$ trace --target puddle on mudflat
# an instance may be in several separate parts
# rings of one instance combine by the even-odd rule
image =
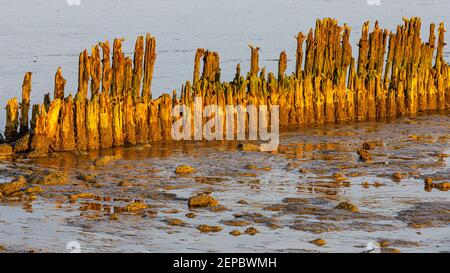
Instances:
[[[48,170],[52,172],[63,171],[68,175],[68,183],[60,185],[40,185],[42,191],[5,198],[0,202],[0,244],[8,251],[66,252],[66,243],[78,240],[83,252],[198,252],[203,251],[226,252],[334,252],[338,251],[363,252],[368,242],[377,241],[388,249],[397,249],[403,252],[450,252],[450,192],[435,188],[426,190],[424,183],[425,178],[432,178],[434,183],[450,181],[450,114],[443,114],[402,119],[388,123],[367,122],[363,123],[323,126],[286,132],[282,133],[279,151],[272,153],[238,151],[236,142],[220,142],[182,143],[151,145],[85,153],[57,153],[47,158],[33,159],[2,160],[0,164],[0,184],[22,175],[27,176]],[[206,208],[188,208],[188,198],[204,191],[210,194],[220,205]],[[371,162],[360,161],[357,151],[365,142],[377,143],[370,148]],[[112,156],[116,158],[104,166],[93,167],[93,161],[101,156]],[[183,164],[194,167],[197,172],[181,175],[175,173],[176,167]],[[222,228],[219,232],[199,232],[199,225],[218,226]],[[320,238],[324,239],[327,245],[320,247],[308,242]],[[252,236],[244,232],[252,226],[259,232]],[[235,237],[228,233],[236,229],[243,234]],[[341,202],[348,202],[357,207],[343,206]]]

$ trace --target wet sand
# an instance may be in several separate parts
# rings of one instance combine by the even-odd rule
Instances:
[[[0,200],[0,251],[25,252],[65,252],[69,241],[79,241],[82,252],[291,252],[365,252],[368,242],[379,242],[384,252],[450,252],[450,203],[449,192],[439,188],[425,187],[424,180],[429,177],[436,185],[450,180],[450,113],[406,118],[390,122],[372,122],[322,126],[283,132],[280,137],[281,143],[277,152],[238,151],[238,142],[199,142],[150,145],[84,153],[56,153],[44,158],[33,159],[19,158],[5,158],[0,161],[0,183],[6,183],[23,175],[27,183],[21,190]],[[219,203],[211,202],[205,207],[188,207],[189,198],[203,192]],[[364,146],[370,155],[370,161],[363,161],[356,152]],[[179,165],[188,165],[196,170],[184,174],[174,172]]]

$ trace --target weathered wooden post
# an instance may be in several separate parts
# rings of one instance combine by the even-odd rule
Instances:
[[[251,45],[249,45],[249,47],[251,51],[251,61],[250,70],[250,74],[252,77],[256,77],[258,75],[259,69],[259,52],[260,48],[258,47],[254,47]]]
[[[142,96],[145,102],[147,102],[152,98],[151,85],[153,74],[154,66],[156,59],[156,39],[153,37],[148,33],[147,32],[146,39],[146,43],[144,61],[144,74],[143,85]]]
[[[132,87],[132,93],[133,97],[140,97],[141,87],[142,81],[143,65],[144,43],[144,38],[143,36],[139,36],[136,40],[134,54],[134,64],[133,68]]]
[[[17,139],[18,135],[17,128],[18,130],[19,122],[19,105],[17,101],[17,98],[13,98],[8,100],[6,108],[6,117],[5,134],[5,138],[6,142],[11,142]]]
[[[32,74],[31,72],[27,72],[24,77],[24,78],[22,86],[22,101],[20,106],[21,110],[20,121],[20,135],[22,135],[27,132],[28,132],[29,129],[28,124],[29,118],[30,98],[32,79]]]
[[[54,99],[64,99],[64,90],[66,82],[62,74],[62,70],[59,66],[55,75],[54,92]]]

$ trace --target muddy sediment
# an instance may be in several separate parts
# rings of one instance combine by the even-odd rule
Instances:
[[[10,251],[26,251],[30,248],[40,251],[64,250],[67,238],[74,236],[90,251],[110,251],[134,247],[143,251],[152,249],[169,250],[219,250],[230,251],[238,246],[245,250],[302,251],[338,251],[365,252],[368,242],[383,242],[382,252],[404,252],[424,250],[447,251],[449,243],[445,236],[449,228],[447,208],[449,199],[448,192],[434,188],[430,191],[425,185],[441,185],[448,181],[449,174],[448,125],[448,114],[404,118],[390,123],[380,122],[323,126],[281,133],[280,149],[276,154],[241,150],[236,148],[238,143],[176,143],[77,153],[49,153],[48,156],[30,159],[25,156],[4,157],[0,164],[0,184],[8,188],[8,183],[22,181],[13,191],[3,192],[0,198],[1,214],[0,244]],[[355,151],[373,141],[383,141],[383,145],[378,145],[369,150],[372,156],[370,164],[361,161]],[[196,172],[183,175],[173,172],[180,165],[192,166]],[[22,238],[22,227],[28,227],[28,243],[21,245],[13,244]],[[95,161],[113,157],[107,164],[93,168]],[[327,244],[320,247],[310,242],[320,238]],[[84,239],[76,234],[89,234],[89,239]],[[217,243],[205,244],[203,238],[208,241]],[[392,138],[384,138],[388,131]],[[359,135],[357,139],[348,135]]]

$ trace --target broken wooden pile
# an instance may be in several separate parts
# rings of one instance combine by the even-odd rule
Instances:
[[[326,18],[316,22],[315,31],[311,29],[306,37],[301,31],[296,37],[297,43],[294,74],[286,75],[288,55],[284,51],[280,54],[277,74],[269,73],[259,67],[259,48],[251,46],[251,67],[247,76],[241,76],[240,65],[236,66],[236,74],[232,82],[221,82],[219,56],[216,52],[200,49],[196,50],[192,83],[188,81],[182,86],[181,96],[165,94],[153,100],[151,86],[156,54],[156,40],[150,35],[137,37],[133,60],[122,52],[122,39],[115,39],[110,63],[110,46],[107,41],[93,47],[90,55],[86,49],[79,56],[78,90],[75,96],[65,96],[65,81],[60,67],[55,74],[53,101],[47,93],[42,104],[32,105],[32,119],[28,120],[30,104],[31,73],[26,73],[22,87],[22,100],[19,106],[16,98],[9,100],[6,109],[5,141],[11,146],[13,152],[33,151],[43,153],[55,151],[90,150],[172,140],[171,129],[172,123],[179,115],[172,116],[172,107],[178,104],[189,105],[193,110],[194,97],[202,97],[203,105],[218,105],[225,109],[225,105],[280,105],[280,126],[291,126],[300,127],[316,124],[385,119],[450,108],[450,75],[449,64],[443,58],[445,25],[440,24],[436,43],[435,24],[431,24],[428,41],[421,41],[421,22],[419,18],[404,19],[404,24],[397,27],[395,34],[380,28],[377,21],[369,34],[369,21],[363,25],[357,60],[353,57],[350,42],[350,29],[347,25],[339,26],[336,20]],[[202,59],[204,69],[200,75]]]

